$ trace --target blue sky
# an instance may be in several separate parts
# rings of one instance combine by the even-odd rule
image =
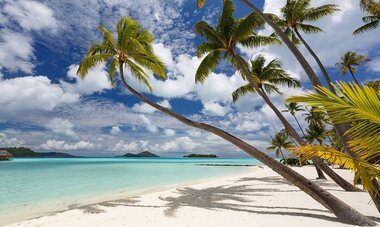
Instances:
[[[163,156],[177,156],[189,153],[214,153],[228,157],[244,156],[243,152],[213,135],[186,126],[150,108],[125,91],[121,86],[112,89],[108,80],[106,68],[100,66],[92,70],[84,81],[78,79],[75,74],[78,65],[89,44],[100,39],[100,33],[95,29],[99,23],[111,29],[121,16],[130,16],[155,35],[154,51],[166,64],[169,77],[165,82],[150,78],[155,93],[151,94],[145,88],[129,77],[130,83],[153,100],[192,119],[210,123],[234,134],[263,150],[268,146],[269,136],[282,128],[272,111],[256,95],[248,95],[233,105],[230,93],[245,82],[227,64],[223,66],[202,85],[194,84],[194,75],[200,61],[194,54],[195,47],[202,40],[192,32],[193,24],[202,19],[214,24],[221,5],[221,0],[208,0],[203,10],[197,10],[195,0],[143,0],[137,1],[113,0],[53,1],[3,0],[0,4],[0,147],[17,146],[28,146],[39,152],[57,151],[89,156],[113,156],[128,152],[149,150]],[[357,36],[352,36],[352,31],[359,26],[363,15],[356,0],[336,1],[313,1],[317,4],[335,3],[340,5],[341,11],[316,23],[325,32],[314,35],[304,36],[326,66],[333,80],[350,80],[350,77],[338,75],[335,65],[343,52],[350,50],[370,56],[371,60],[356,73],[362,82],[379,79],[380,63],[379,51],[380,29]],[[302,81],[305,87],[298,89],[281,89],[286,95],[299,94],[310,88],[306,76],[290,52],[284,46],[269,46],[253,50],[241,49],[246,59],[253,59],[259,52],[270,59],[279,58],[288,72]],[[278,13],[285,0],[253,1],[258,6],[268,12]],[[236,0],[237,8],[236,17],[242,17],[250,11]],[[281,110],[285,96],[275,96],[271,99]],[[270,34],[271,28],[263,28],[259,33]],[[314,62],[306,55],[313,67],[318,71]],[[287,115],[291,123],[295,122]],[[302,46],[301,51],[306,54]]]

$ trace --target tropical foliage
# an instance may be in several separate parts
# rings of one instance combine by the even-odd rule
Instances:
[[[275,150],[275,153],[276,157],[279,157],[281,153],[282,158],[285,158],[285,156],[282,149],[284,149],[286,150],[295,146],[295,143],[291,141],[289,141],[289,137],[286,133],[282,132],[277,132],[274,137],[270,137],[272,138],[271,142],[271,146],[267,147],[267,149]]]
[[[302,102],[310,106],[320,107],[316,110],[329,111],[329,116],[334,122],[341,123],[350,123],[351,127],[347,132],[352,139],[349,143],[351,149],[358,157],[353,157],[345,154],[330,147],[316,146],[307,146],[297,149],[297,154],[302,154],[308,157],[315,155],[336,164],[352,169],[362,180],[363,187],[372,193],[376,193],[371,182],[375,179],[379,180],[380,169],[367,161],[380,159],[380,152],[378,144],[380,144],[380,94],[372,88],[367,86],[360,87],[359,85],[339,82],[336,88],[340,95],[336,95],[324,87],[318,87],[318,93],[301,96],[292,97],[287,100],[292,101]]]
[[[373,0],[361,0],[360,3],[361,8],[369,14],[369,15],[363,17],[362,20],[365,24],[358,28],[353,32],[354,36],[365,32],[371,30],[376,29],[380,24],[380,2],[377,2]]]
[[[88,50],[85,57],[82,61],[77,72],[82,79],[88,74],[88,70],[93,67],[100,64],[108,63],[109,67],[109,75],[112,85],[115,86],[115,74],[119,69],[120,73],[120,76],[124,78],[123,70],[125,66],[139,82],[145,84],[151,92],[153,90],[148,81],[148,75],[145,71],[145,69],[152,71],[161,79],[166,79],[165,66],[153,52],[152,44],[154,39],[153,35],[139,26],[135,21],[128,17],[124,17],[116,23],[117,38],[115,39],[111,31],[101,25],[97,28],[103,33],[103,38],[102,42],[92,44]]]
[[[257,55],[253,61],[252,59],[249,71],[252,78],[252,80],[256,81],[257,85],[262,91],[264,93],[269,94],[273,93],[282,94],[279,89],[278,86],[296,87],[300,87],[300,82],[296,79],[292,78],[286,71],[281,68],[281,64],[279,60],[275,59],[271,61],[265,65],[266,59],[261,55]],[[235,102],[242,96],[246,95],[248,93],[257,93],[250,83],[248,83],[235,90],[232,94],[233,100]]]
[[[337,68],[338,66],[339,72],[343,75],[344,75],[348,72],[350,72],[351,75],[356,83],[359,85],[359,83],[354,74],[357,70],[354,66],[359,66],[364,62],[369,60],[366,56],[355,53],[357,52],[348,51],[341,56],[341,61],[336,63]]]

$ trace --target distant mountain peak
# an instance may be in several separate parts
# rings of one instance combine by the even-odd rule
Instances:
[[[144,151],[136,154],[130,153],[126,153],[125,155],[119,156],[117,157],[159,157],[159,156],[155,154],[148,151]]]

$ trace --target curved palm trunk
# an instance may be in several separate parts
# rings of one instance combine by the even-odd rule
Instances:
[[[236,55],[233,51],[231,54],[238,67],[241,72],[245,74],[247,79],[259,95],[263,98],[265,102],[274,112],[278,118],[284,126],[288,134],[292,137],[302,146],[306,145],[305,143],[296,131],[279,110],[271,101],[264,91],[259,88],[249,75],[249,73],[244,66],[243,62],[241,62],[240,58],[236,57]],[[337,174],[327,165],[321,159],[317,157],[313,157],[312,160],[317,169],[320,168],[324,172],[335,182],[345,190],[354,192],[355,191],[360,191],[360,190],[341,177]],[[322,172],[317,170],[318,178],[326,179]]]
[[[233,144],[260,161],[285,178],[310,196],[336,215],[339,220],[346,223],[364,226],[374,226],[375,223],[328,192],[307,179],[293,170],[280,163],[264,153],[238,138],[216,127],[203,123],[193,121],[178,114],[149,100],[131,87],[128,84],[125,80],[123,72],[123,64],[121,64],[120,71],[121,79],[124,86],[133,94],[141,100],[154,108],[163,112],[175,118],[185,124],[193,127],[207,131],[216,135]]]
[[[350,73],[354,80],[357,85],[360,86],[359,82],[358,81],[354,75],[353,70],[352,72],[351,68],[349,68]]]
[[[321,85],[320,81],[313,70],[310,65],[300,52],[297,47],[293,44],[279,26],[270,19],[249,1],[247,0],[239,0],[242,2],[254,11],[269,25],[273,28],[275,32],[279,35],[281,39],[286,45],[296,58],[308,76],[314,87]],[[345,133],[350,126],[347,124],[334,124],[334,127],[341,139],[344,145],[344,151],[354,157],[356,157],[352,155],[353,152],[349,148],[348,144],[349,138]],[[380,195],[376,196],[378,197],[373,197],[374,201],[379,212],[380,212]],[[376,184],[373,184],[377,191],[380,191],[380,186],[377,180],[375,180]],[[356,78],[353,79],[357,81]]]
[[[260,10],[249,1],[247,0],[239,0],[242,2],[254,11],[269,25],[273,28],[276,33],[286,45],[288,48],[293,54],[299,62],[314,86],[320,86],[321,84],[313,69],[298,49],[290,40],[277,24],[270,19]]]
[[[304,137],[305,135],[305,134],[298,120],[294,114],[293,116],[296,121],[296,122],[298,125]]]
[[[315,53],[303,38],[300,34],[298,30],[299,29],[294,28],[294,30],[298,37],[309,52],[313,57],[317,63],[328,85],[330,89],[333,93],[336,93],[334,86],[333,86],[330,78],[325,68],[318,57]]]

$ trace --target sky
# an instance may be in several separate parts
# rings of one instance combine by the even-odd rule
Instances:
[[[154,51],[165,62],[169,78],[163,82],[153,77],[149,80],[153,88],[152,94],[128,74],[127,78],[133,87],[154,101],[191,119],[208,123],[227,131],[271,155],[274,153],[265,149],[269,146],[270,136],[283,128],[268,106],[257,95],[249,94],[233,104],[231,93],[245,83],[229,64],[224,64],[201,85],[194,82],[194,75],[202,59],[195,57],[195,47],[203,40],[192,32],[195,22],[203,20],[214,25],[221,7],[221,0],[207,0],[204,9],[197,10],[195,0],[86,0],[79,1],[57,0],[1,0],[0,5],[0,147],[25,146],[39,152],[61,152],[86,156],[111,156],[148,150],[164,157],[177,157],[191,153],[212,153],[224,157],[244,157],[245,153],[212,134],[189,127],[151,108],[126,91],[117,80],[117,88],[111,88],[107,70],[104,65],[92,69],[83,81],[75,75],[80,62],[90,44],[101,40],[101,34],[96,28],[100,24],[114,31],[115,24],[122,16],[130,16],[155,36]],[[315,22],[324,32],[304,36],[326,67],[333,80],[352,80],[349,76],[339,75],[335,66],[343,52],[351,50],[369,56],[372,60],[358,69],[357,76],[362,82],[379,79],[380,65],[379,46],[380,28],[355,37],[351,32],[362,24],[361,19],[364,14],[360,9],[357,0],[319,0],[312,4],[336,3],[341,11]],[[307,92],[311,85],[301,67],[286,47],[277,45],[250,49],[240,48],[241,53],[248,61],[261,53],[269,59],[279,58],[285,70],[303,83],[303,87],[295,89],[281,88],[284,96],[270,95],[278,109],[284,109],[284,99],[288,96]],[[285,0],[260,0],[253,3],[266,12],[278,13]],[[242,17],[250,13],[249,9],[236,0],[236,17]],[[315,63],[301,45],[301,50],[320,77]],[[272,30],[265,26],[257,33],[270,35]],[[289,114],[283,113],[295,127],[295,121]],[[301,112],[296,117],[303,118]],[[301,121],[304,128],[307,124]]]

